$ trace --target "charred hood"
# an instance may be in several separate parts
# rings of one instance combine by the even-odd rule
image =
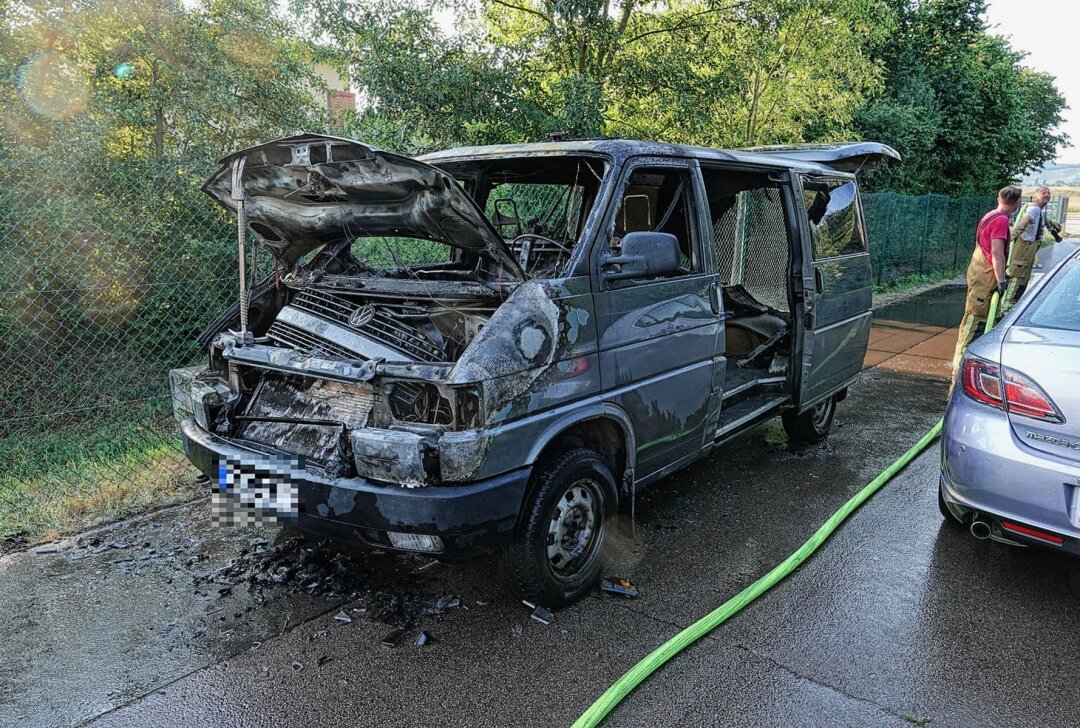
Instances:
[[[201,188],[235,216],[238,205],[233,198],[233,163],[243,159],[242,181],[248,225],[287,267],[294,264],[306,253],[325,244],[348,238],[385,235],[415,237],[436,241],[483,255],[521,279],[525,277],[512,253],[476,204],[452,176],[436,167],[347,139],[314,134],[302,134],[273,141],[233,153],[220,160],[220,167]]]

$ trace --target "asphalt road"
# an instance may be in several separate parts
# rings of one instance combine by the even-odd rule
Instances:
[[[448,567],[422,558],[359,554],[331,545],[298,544],[271,528],[224,530],[213,526],[205,503],[176,507],[39,550],[0,557],[0,726],[568,725],[615,679],[652,649],[757,578],[799,545],[837,507],[919,438],[941,415],[946,383],[930,378],[871,368],[839,408],[834,431],[825,445],[791,451],[778,423],[768,424],[641,494],[634,524],[620,523],[616,571],[639,585],[642,595],[632,600],[598,594],[560,612],[550,626],[534,621],[505,585],[497,558]],[[612,713],[608,725],[1076,725],[1080,699],[1073,674],[1080,659],[1080,564],[1051,553],[982,542],[942,522],[935,504],[938,452],[933,446],[870,501],[803,567],[766,596],[664,667]],[[396,624],[407,630],[395,647],[381,643]],[[413,643],[422,629],[434,639],[422,648]]]

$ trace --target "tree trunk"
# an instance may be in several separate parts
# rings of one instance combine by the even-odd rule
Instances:
[[[163,108],[160,103],[154,108],[154,119],[155,125],[153,139],[153,148],[154,160],[158,162],[162,161],[164,154],[165,121]],[[155,58],[151,65],[151,89],[156,91],[159,73],[158,60]]]
[[[752,146],[754,143],[754,139],[756,135],[756,118],[761,90],[761,69],[755,69],[752,85],[750,104],[746,126],[744,144]]]
[[[164,153],[164,144],[165,128],[163,107],[157,106],[155,110],[155,129],[153,141],[155,161],[159,162],[163,159]]]

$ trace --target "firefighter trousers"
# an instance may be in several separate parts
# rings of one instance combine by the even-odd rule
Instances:
[[[964,353],[977,333],[985,326],[992,296],[997,287],[997,283],[992,264],[987,261],[980,247],[976,245],[966,273],[967,291],[964,314],[961,322],[953,362],[954,382],[957,370]]]

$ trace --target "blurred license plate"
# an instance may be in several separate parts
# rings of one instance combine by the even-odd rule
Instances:
[[[297,462],[272,462],[259,463],[243,462],[223,459],[219,461],[218,482],[219,490],[231,494],[239,503],[259,510],[284,515],[296,514],[299,510],[299,495],[297,483],[293,475]]]

